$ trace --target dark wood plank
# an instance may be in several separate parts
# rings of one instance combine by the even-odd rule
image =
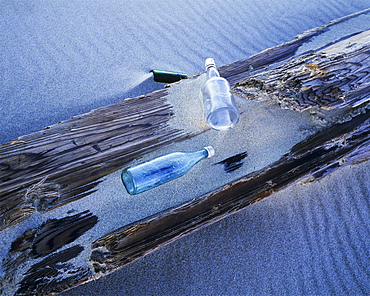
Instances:
[[[100,108],[46,128],[42,131],[21,137],[13,142],[0,146],[0,230],[23,220],[36,211],[46,211],[80,198],[91,193],[99,178],[121,167],[127,162],[153,150],[163,147],[189,135],[180,130],[168,128],[167,123],[173,115],[170,104],[166,102],[166,89],[134,99],[129,99],[117,104]]]
[[[280,159],[264,168],[222,186],[187,203],[124,226],[108,234],[102,233],[99,239],[80,246],[77,240],[96,225],[98,219],[93,213],[85,212],[50,219],[38,226],[27,230],[11,243],[8,259],[4,260],[5,275],[2,280],[1,291],[5,293],[7,286],[14,286],[15,295],[46,295],[59,292],[93,279],[106,275],[161,246],[231,214],[302,179],[309,182],[322,177],[341,166],[370,159],[370,114],[367,98],[363,95],[367,85],[368,58],[359,58],[367,63],[361,66],[361,78],[352,79],[352,72],[346,70],[343,75],[349,78],[348,83],[358,81],[354,91],[342,90],[325,105],[318,102],[327,100],[300,100],[290,106],[318,107],[343,108],[343,113],[348,115],[346,121],[332,124],[296,145]],[[49,127],[36,133],[24,136],[10,143],[0,146],[0,200],[1,230],[11,226],[38,212],[48,211],[92,193],[102,177],[123,166],[133,159],[177,141],[196,136],[181,129],[171,127],[167,122],[176,115],[168,98],[168,90],[164,89],[148,95],[126,100],[120,103],[100,108]],[[317,79],[317,89],[327,89],[328,78],[333,77],[340,60],[351,68],[353,63],[349,56],[341,55],[331,65],[333,69],[322,69],[325,59],[316,64],[306,58],[316,56],[322,58],[320,50],[292,59],[299,47],[313,37],[328,29],[333,24],[344,21],[349,18],[344,18],[304,34],[291,42],[263,52],[248,59],[220,68],[221,73],[234,85],[234,91],[250,93],[250,81],[259,79],[264,87],[257,89],[273,102],[277,101],[274,97],[285,94],[290,85],[278,78],[295,73],[304,66],[309,68],[306,76],[296,75],[294,79]],[[223,165],[226,173],[241,165],[248,152],[227,157],[216,165]],[[349,98],[343,106],[340,95]],[[360,49],[361,55],[368,55],[368,50]],[[353,55],[357,63],[360,55]],[[273,81],[269,90],[267,81]],[[270,69],[261,73],[267,65]]]
[[[9,285],[14,285],[14,281],[19,268],[32,259],[42,258],[42,260],[35,264],[25,273],[23,278],[19,283],[19,288],[14,295],[47,295],[52,292],[63,291],[69,286],[73,286],[80,281],[87,280],[88,276],[92,276],[91,270],[86,266],[75,266],[70,263],[64,263],[77,257],[84,250],[84,246],[75,245],[64,250],[60,251],[64,246],[75,241],[90,229],[98,222],[98,217],[89,212],[85,211],[74,215],[65,217],[58,219],[49,219],[39,227],[34,229],[28,229],[13,242],[10,247],[9,256],[3,264],[6,275],[2,280],[0,286],[0,291],[4,294]]]
[[[84,249],[82,246],[76,245],[64,250],[53,254],[47,257],[40,262],[34,265],[29,269],[20,283],[19,287],[14,295],[24,296],[37,295],[50,295],[65,290],[68,285],[83,281],[91,275],[91,270],[87,267],[76,267],[71,264],[66,262],[77,257]]]
[[[361,15],[369,13],[370,9],[367,9],[332,21],[328,23],[304,32],[298,36],[293,40],[272,48],[267,49],[259,53],[247,58],[219,68],[220,76],[226,77],[230,83],[232,85],[248,76],[246,74],[261,70],[275,63],[286,60],[295,56],[297,51],[302,45],[311,41],[315,37],[326,32],[334,26]],[[352,34],[348,36],[342,36],[343,40],[351,36]],[[310,52],[314,52],[311,49]]]
[[[100,274],[108,274],[120,267],[151,252],[157,248],[190,233],[195,230],[215,222],[296,182],[304,178],[311,182],[324,176],[343,165],[350,164],[370,159],[370,109],[365,109],[364,113],[345,123],[337,124],[314,135],[292,148],[290,152],[274,163],[260,170],[215,190],[190,202],[122,228],[109,234],[94,242],[90,263],[94,268],[94,272]]]
[[[167,123],[174,115],[171,103],[167,99],[167,90],[163,89],[150,94],[131,99],[115,104],[99,108],[88,113],[76,116],[32,134],[23,136],[11,142],[0,146],[0,230],[22,221],[37,211],[47,211],[83,197],[93,192],[95,186],[100,178],[122,167],[130,161],[152,151],[188,137],[194,136],[181,129],[170,128]],[[370,10],[365,10],[339,19],[304,33],[292,41],[264,51],[248,58],[220,68],[220,73],[233,84],[268,66],[292,57],[300,46],[314,37],[326,31],[332,26],[362,14],[368,13]],[[31,194],[29,190],[40,183],[44,184]]]
[[[303,55],[271,70],[267,70],[236,83],[234,86],[234,92],[239,95],[251,100],[259,100],[268,98],[277,102],[282,107],[300,111],[315,107],[330,109],[332,108],[355,107],[370,99],[369,90],[370,92],[370,31],[367,31],[353,36],[319,51]]]
[[[326,52],[334,52],[330,57],[324,55],[322,50],[299,57],[269,70],[248,78],[235,84],[234,89],[237,93],[244,92],[249,99],[250,86],[249,82],[259,78],[276,84],[259,86],[257,92],[265,91],[264,97],[277,101],[273,95],[283,95],[287,99],[286,92],[290,85],[284,86],[285,80],[280,77],[292,76],[291,73],[298,73],[297,77],[312,81],[316,91],[321,91],[323,95],[329,86],[343,88],[329,98],[317,96],[311,100],[294,102],[291,106],[292,109],[301,111],[307,108],[343,108],[348,117],[345,122],[336,123],[300,142],[278,161],[264,168],[216,189],[207,194],[180,206],[123,227],[101,238],[94,242],[90,263],[97,274],[108,274],[120,267],[151,252],[157,248],[227,216],[284,188],[298,181],[310,182],[323,177],[341,166],[356,163],[370,159],[370,114],[368,96],[364,95],[368,83],[369,55],[368,44],[362,42],[369,32],[353,36],[345,41],[346,45],[343,51],[342,42],[327,48]],[[228,158],[218,164],[238,164],[245,154],[239,154]],[[299,91],[305,92],[308,88],[302,81],[302,86],[291,97],[292,101]],[[345,70],[347,77],[334,75],[337,69]],[[302,66],[311,67],[307,73],[301,74]],[[351,85],[347,89],[342,87],[347,81]],[[314,59],[317,64],[307,63],[310,59]],[[357,72],[352,70],[352,65],[361,70]],[[319,67],[326,63],[324,70]]]

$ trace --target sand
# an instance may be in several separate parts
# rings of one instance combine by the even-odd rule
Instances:
[[[368,183],[361,176],[370,175],[370,162],[351,167],[346,167],[335,172],[321,181],[304,186],[297,184],[248,207],[240,212],[171,244],[129,265],[109,276],[69,291],[62,295],[366,295],[370,290],[368,278],[369,270],[369,220],[370,204],[368,198],[370,194]]]
[[[145,1],[111,1],[68,1],[68,4],[54,0],[47,3],[43,1],[2,1],[1,6],[1,21],[2,29],[0,35],[2,47],[0,63],[2,92],[0,143],[10,141],[21,135],[40,130],[46,126],[98,107],[162,88],[162,84],[154,83],[149,74],[150,69],[159,69],[184,72],[190,75],[203,71],[204,59],[212,56],[220,66],[242,59],[268,48],[293,39],[295,35],[339,17],[367,8],[368,1],[326,1],[320,0],[299,2],[275,1],[246,1],[214,2],[154,0],[149,4]]]
[[[293,39],[297,34],[335,19],[368,8],[368,1],[263,1],[185,1],[155,0],[151,1],[8,1],[0,4],[1,41],[0,80],[2,89],[0,111],[1,118],[0,143],[10,141],[21,135],[36,131],[46,126],[98,107],[162,88],[162,84],[153,82],[150,69],[159,69],[183,72],[192,75],[203,71],[204,59],[212,56],[219,66],[243,59],[262,50]],[[305,185],[297,184],[211,226],[194,233],[139,260],[109,276],[63,293],[63,295],[326,295],[361,295],[370,293],[369,277],[370,217],[368,181],[370,162],[344,168],[316,183]],[[210,166],[217,173],[204,176],[204,181],[195,190],[190,186],[180,188],[165,186],[135,198],[135,202],[118,185],[119,171],[107,177],[96,194],[87,197],[98,213],[111,213],[111,222],[99,224],[88,236],[96,238],[122,225],[186,201],[218,184],[226,182],[262,167],[288,151],[292,145],[322,126],[308,112],[300,114],[261,102],[253,116],[245,112],[239,125],[228,134],[209,131],[196,138],[146,156],[147,158],[176,150],[196,150],[211,144],[216,148],[216,156],[200,163],[181,181],[187,184],[199,183],[192,179],[198,172],[209,171]],[[244,166],[230,175],[228,180],[216,180],[221,166],[213,165],[225,156],[217,147],[233,133],[237,134],[243,131],[242,145],[230,147],[236,153],[248,151],[248,157]],[[36,215],[6,232],[6,239],[10,241],[26,229],[38,225],[52,213]],[[86,208],[86,199],[57,209],[62,213]],[[173,199],[158,198],[158,192],[166,191],[169,196],[173,190],[181,190],[184,194]],[[367,15],[349,25],[360,29],[369,28]],[[204,122],[195,119],[189,131],[197,131]],[[6,256],[8,244],[3,239],[0,253],[2,259]],[[265,140],[272,136],[277,140],[273,147],[267,146]],[[253,106],[238,99],[238,103],[246,111]],[[198,109],[185,116],[202,117]],[[317,48],[325,41],[325,37],[317,37]],[[287,132],[292,128],[297,131],[292,138]],[[179,95],[175,86],[170,91],[173,96]],[[341,29],[346,32],[351,30],[345,26]],[[330,29],[326,34],[335,34]]]

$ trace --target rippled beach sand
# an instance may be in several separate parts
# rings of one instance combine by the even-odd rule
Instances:
[[[41,129],[46,126],[101,106],[117,102],[122,98],[137,96],[164,87],[151,79],[150,69],[160,69],[184,72],[192,75],[203,71],[204,58],[213,57],[219,66],[243,59],[265,49],[291,40],[299,33],[369,7],[369,1],[277,1],[241,1],[170,1],[164,0],[142,1],[83,1],[9,1],[0,3],[2,56],[0,60],[2,89],[0,111],[1,118],[0,143],[5,143],[18,137]],[[62,295],[297,295],[364,295],[370,293],[370,188],[370,162],[342,168],[313,184],[296,184],[221,221],[173,243],[125,267],[111,275],[63,293]]]

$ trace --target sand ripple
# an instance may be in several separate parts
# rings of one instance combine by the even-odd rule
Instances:
[[[368,8],[368,1],[327,0],[283,1],[260,0],[236,1],[161,0],[65,1],[2,1],[0,12],[2,29],[0,33],[1,53],[0,65],[1,105],[0,112],[1,124],[0,143],[4,143],[74,115],[108,104],[117,102],[128,96],[137,96],[163,87],[152,82],[147,73],[154,68],[185,72],[191,75],[203,71],[204,58],[212,56],[220,66],[236,61],[265,49],[293,39],[295,35],[339,17]],[[262,201],[218,223],[181,240],[126,267],[112,276],[72,290],[63,295],[219,295],[282,295],[361,295],[370,293],[370,194],[369,185],[370,167],[368,163],[338,171],[318,183],[305,186],[297,185]]]

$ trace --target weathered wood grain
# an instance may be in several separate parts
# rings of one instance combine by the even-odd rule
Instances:
[[[2,279],[0,286],[0,291],[4,292],[9,285],[13,286],[16,278],[16,274],[19,268],[32,259],[44,258],[35,264],[25,273],[23,278],[19,284],[19,288],[14,295],[47,295],[53,292],[64,290],[68,285],[86,279],[88,275],[92,276],[90,269],[86,266],[74,266],[70,263],[63,263],[75,258],[80,254],[84,247],[79,245],[75,245],[59,252],[64,246],[75,241],[95,225],[98,221],[98,217],[87,211],[58,219],[50,219],[35,229],[28,229],[13,242],[10,247],[9,256],[3,264],[7,275]]]
[[[367,44],[363,44],[350,54],[341,54],[334,57],[335,64],[331,70],[334,74],[339,65],[338,60],[343,59],[342,69],[349,68],[345,73],[351,77],[344,82],[360,82],[351,84],[351,89],[347,92],[342,91],[343,97],[332,96],[333,100],[325,100],[330,104],[320,104],[320,99],[296,103],[293,109],[301,111],[305,108],[340,108],[347,107],[348,117],[347,121],[335,124],[317,133],[293,147],[289,153],[285,155],[279,160],[260,170],[215,190],[190,202],[121,228],[99,239],[93,243],[93,250],[90,261],[95,273],[101,275],[109,274],[124,265],[151,252],[157,248],[167,244],[195,230],[208,225],[272,194],[298,181],[310,182],[323,177],[341,166],[356,163],[370,159],[370,111],[367,103],[368,97],[364,95],[367,85],[368,53]],[[299,58],[269,71],[263,72],[267,79],[274,80],[277,75],[289,75],[292,65],[302,64]],[[357,42],[362,43],[364,34],[347,40],[348,48],[352,50]],[[218,164],[238,164],[238,160],[244,155],[238,155],[226,159]],[[352,58],[363,62],[361,69],[357,72],[350,70],[353,63]],[[315,84],[318,90],[327,88],[328,79],[319,79]],[[279,81],[276,77],[276,85],[271,85],[271,92],[276,90],[277,95],[281,92],[279,88],[284,81]],[[316,71],[316,66],[312,66],[313,79],[324,76],[321,71]],[[329,83],[344,85],[343,76]],[[309,58],[320,56],[322,63],[325,58],[319,53],[310,53]],[[248,79],[236,84],[241,89],[245,88],[249,91],[248,85],[242,85]],[[360,79],[356,78],[353,72],[363,75]],[[335,46],[328,48],[332,51]],[[271,98],[270,92],[266,97]],[[306,77],[311,77],[309,72]],[[304,108],[296,108],[297,105]]]
[[[316,52],[306,54],[290,61],[278,67],[260,73],[243,80],[235,84],[233,90],[237,94],[251,100],[271,99],[279,103],[282,107],[300,111],[315,107],[324,108],[340,108],[349,106],[354,107],[370,99],[369,90],[370,92],[370,31],[366,31]]]
[[[315,37],[328,31],[334,26],[356,17],[360,15],[370,13],[370,8],[332,21],[328,23],[304,32],[298,36],[293,40],[272,48],[267,49],[259,53],[247,58],[219,68],[220,76],[226,77],[231,85],[246,78],[247,76],[251,76],[253,72],[258,71],[274,64],[288,59],[295,56],[298,49],[304,44],[311,41]],[[352,34],[349,36],[342,36],[343,39],[350,38]],[[353,34],[359,33],[357,32]]]
[[[14,240],[10,247],[9,255],[3,264],[5,275],[2,280],[2,292],[6,284],[15,286],[15,295],[47,295],[60,292],[82,283],[108,274],[157,248],[235,212],[299,180],[309,182],[324,176],[340,166],[370,159],[370,110],[365,94],[368,86],[368,47],[363,44],[350,54],[336,55],[336,59],[328,60],[321,54],[323,49],[291,59],[302,44],[329,28],[330,24],[308,32],[292,41],[239,62],[220,68],[221,74],[238,87],[237,91],[251,92],[250,81],[262,81],[262,88],[252,86],[260,94],[264,94],[269,100],[283,102],[295,109],[326,107],[335,108],[346,106],[347,120],[327,127],[298,144],[279,160],[259,170],[214,190],[189,202],[120,228],[108,234],[102,233],[100,238],[80,246],[76,241],[97,223],[97,218],[93,213],[85,212],[49,220],[37,227],[29,229]],[[97,109],[46,128],[42,131],[21,137],[10,143],[0,146],[0,229],[4,229],[20,222],[37,212],[49,211],[92,193],[102,177],[123,166],[133,159],[177,141],[196,136],[168,125],[169,120],[175,116],[171,103],[167,98],[168,90],[164,90]],[[324,93],[321,99],[308,100],[298,94],[307,90],[306,85],[297,90],[289,81],[299,79],[312,83],[312,91]],[[224,165],[225,171],[239,168],[248,153],[232,155],[215,165]],[[329,79],[336,76],[337,70],[346,68],[350,71],[343,71],[335,83]],[[333,93],[333,87],[340,87],[339,91]],[[342,22],[348,18],[343,18],[331,24]],[[339,44],[331,44],[331,51]],[[359,67],[354,61],[363,63]],[[329,100],[324,96],[331,93]],[[354,44],[362,42],[350,41]]]
[[[370,159],[370,109],[365,109],[364,113],[347,122],[333,125],[329,128],[319,132],[293,147],[290,152],[274,163],[260,170],[215,190],[188,203],[135,223],[121,228],[99,239],[92,244],[93,250],[90,261],[96,274],[107,274],[136,259],[195,230],[210,224],[227,216],[284,188],[304,178],[309,182],[321,178],[341,166]]]
[[[65,263],[77,257],[84,249],[82,246],[76,245],[65,250],[52,254],[33,266],[29,269],[20,283],[15,295],[23,296],[36,295],[48,295],[65,290],[70,283],[82,282],[90,276],[91,276],[91,271],[87,266],[83,267],[77,267],[70,263]]]
[[[166,100],[167,90],[163,89],[150,94],[131,99],[115,104],[99,108],[85,114],[76,116],[32,134],[23,136],[11,142],[0,146],[0,230],[13,225],[25,219],[37,211],[46,211],[84,197],[92,193],[96,184],[100,178],[121,167],[130,161],[152,151],[191,136],[187,133],[180,129],[169,128],[167,124],[170,118],[174,116],[171,103]],[[220,68],[220,73],[232,84],[270,65],[292,57],[301,45],[335,25],[358,15],[366,13],[370,10],[365,10],[331,22],[327,24],[306,32],[292,41],[264,51],[248,58]],[[31,194],[29,190],[41,182],[44,184]]]
[[[23,220],[34,212],[49,210],[69,202],[83,197],[91,193],[99,178],[121,167],[127,162],[153,150],[168,145],[172,142],[188,136],[179,130],[169,128],[166,124],[173,114],[171,110],[171,105],[166,102],[166,89],[152,94],[133,99],[128,99],[123,102],[110,106],[100,108],[49,127],[41,131],[21,137],[10,143],[0,146],[0,230]]]

